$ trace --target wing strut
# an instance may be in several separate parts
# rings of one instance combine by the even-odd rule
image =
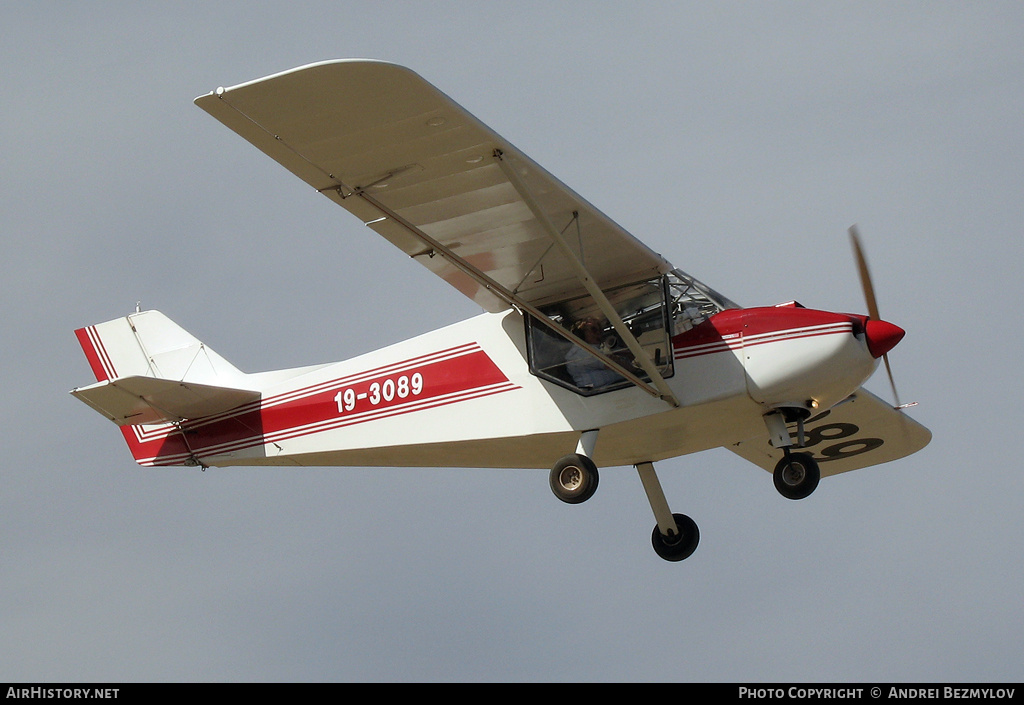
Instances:
[[[566,259],[576,271],[576,275],[632,354],[636,361],[652,381],[660,398],[677,408],[680,404],[653,362],[580,260],[540,206],[532,192],[519,176],[500,150],[495,150],[494,155],[503,172],[530,209],[537,220],[559,248]],[[633,375],[628,375],[630,381],[650,391],[648,386]],[[575,340],[576,344],[589,350],[590,346]]]
[[[358,197],[374,207],[385,217],[400,225],[429,248],[430,256],[441,256],[468,276],[484,286],[497,297],[531,316],[559,336],[580,347],[639,388],[655,397],[665,398],[659,389],[652,387],[630,370],[608,355],[590,346],[567,330],[553,321],[537,308],[506,288],[470,263],[408,221],[363,190],[348,188],[342,184],[334,188],[342,198]],[[668,402],[678,406],[674,398]]]

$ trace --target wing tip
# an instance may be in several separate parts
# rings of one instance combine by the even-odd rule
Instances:
[[[336,69],[344,67],[357,66],[384,68],[391,70],[397,70],[407,74],[418,75],[415,71],[405,66],[385,60],[368,58],[342,58],[338,59],[330,59],[313,62],[270,74],[234,85],[226,87],[221,86],[210,92],[197,97],[192,101],[201,107],[213,99],[222,98],[228,93],[254,85],[274,80],[283,77],[305,72]]]

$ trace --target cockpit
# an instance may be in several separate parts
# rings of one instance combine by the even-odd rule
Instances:
[[[624,388],[633,383],[622,372],[650,381],[614,324],[610,322],[601,305],[590,296],[583,296],[542,308],[548,320],[542,323],[527,315],[527,333],[530,369],[537,376],[586,396]],[[663,378],[671,377],[674,371],[671,339],[727,308],[739,308],[734,303],[680,270],[674,270],[666,275],[608,290],[603,292],[628,334],[632,336]]]

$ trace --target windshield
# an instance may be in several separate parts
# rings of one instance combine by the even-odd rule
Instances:
[[[713,315],[725,309],[740,308],[737,304],[680,270],[674,270],[666,276],[672,324],[672,336],[681,333],[706,320]]]

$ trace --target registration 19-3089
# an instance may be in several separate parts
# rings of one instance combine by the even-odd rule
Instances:
[[[409,376],[405,375],[373,382],[363,391],[357,392],[355,387],[350,387],[340,390],[334,398],[338,408],[338,414],[353,411],[359,401],[366,400],[370,405],[374,406],[397,399],[403,399],[421,394],[423,390],[423,378],[421,373],[417,372]]]

